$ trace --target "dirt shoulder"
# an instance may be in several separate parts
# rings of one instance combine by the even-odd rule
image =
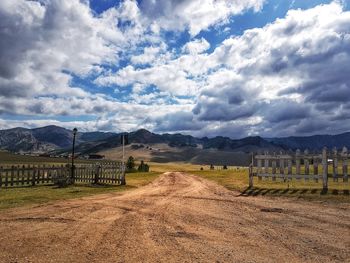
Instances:
[[[164,174],[150,184],[135,190],[123,193],[114,193],[41,205],[30,208],[18,208],[0,212],[0,262],[345,262],[350,260],[350,205],[346,203],[328,203],[261,197],[245,197],[202,178],[177,172]]]

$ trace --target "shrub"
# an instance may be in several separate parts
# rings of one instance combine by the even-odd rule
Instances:
[[[137,170],[140,172],[149,172],[149,165],[143,162],[145,161],[142,160]]]
[[[126,168],[128,172],[131,172],[135,171],[135,162],[133,157],[131,156],[130,156],[127,161],[126,164]]]

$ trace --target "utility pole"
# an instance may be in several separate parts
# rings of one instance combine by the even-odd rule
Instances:
[[[73,137],[72,150],[71,169],[71,179],[73,184],[75,180],[75,169],[74,162],[75,146],[75,142],[77,131],[78,131],[77,128],[74,128],[73,131]]]
[[[122,137],[122,159],[124,165],[125,163],[125,134],[123,134]]]
[[[126,170],[125,157],[125,150],[126,136],[127,136],[126,134],[122,134],[121,142],[122,144],[122,172],[121,185],[125,185],[126,183],[125,174]]]

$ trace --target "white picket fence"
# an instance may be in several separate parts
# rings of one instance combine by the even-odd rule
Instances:
[[[264,178],[268,179],[270,178],[274,181],[278,180],[289,181],[294,179],[297,180],[311,181],[312,180],[316,182],[322,181],[324,191],[328,189],[328,178],[332,177],[334,182],[348,182],[348,162],[349,156],[347,148],[343,147],[342,151],[339,152],[335,147],[332,151],[327,151],[327,147],[323,149],[321,154],[311,153],[306,149],[303,153],[299,150],[292,154],[284,153],[280,152],[279,154],[275,153],[270,154],[266,152],[263,154],[252,154],[252,162],[249,169],[249,187],[253,187],[253,178],[258,177],[260,181]]]

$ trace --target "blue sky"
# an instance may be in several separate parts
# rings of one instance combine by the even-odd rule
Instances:
[[[89,0],[43,0],[39,1],[5,0],[0,2],[0,101],[0,123],[2,129],[17,127],[35,127],[53,124],[69,128],[76,127],[85,131],[99,130],[119,132],[145,128],[155,132],[180,132],[197,136],[212,136],[221,135],[236,138],[255,135],[270,137],[295,135],[332,134],[349,131],[350,105],[347,98],[350,90],[350,14],[348,1],[248,0],[217,1],[209,0],[166,1],[162,0]]]

